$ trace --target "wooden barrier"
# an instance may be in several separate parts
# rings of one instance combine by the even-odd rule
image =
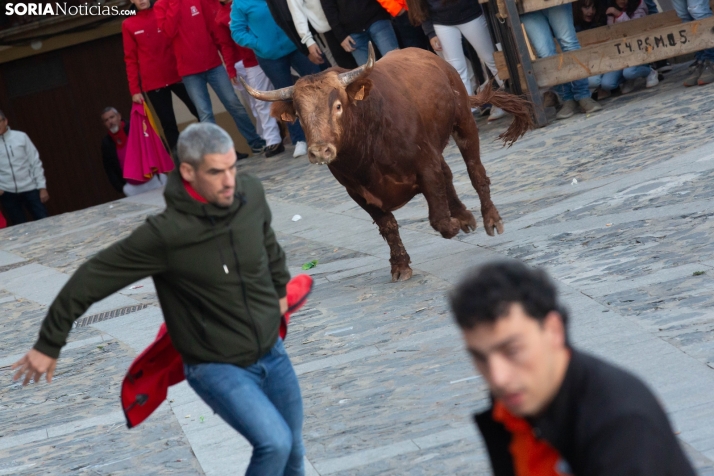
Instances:
[[[634,34],[625,38],[618,38],[577,50],[538,60],[533,63],[534,76],[539,87],[550,87],[567,82],[634,66],[649,63],[700,50],[714,47],[714,16],[703,20],[662,27]]]

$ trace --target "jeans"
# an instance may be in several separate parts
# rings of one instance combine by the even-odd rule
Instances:
[[[612,91],[625,81],[648,76],[652,70],[649,65],[641,65],[623,69],[623,70],[606,73],[602,75],[600,88],[606,91]]]
[[[200,122],[215,122],[211,102],[207,86],[210,85],[234,121],[239,131],[251,147],[263,147],[265,143],[258,134],[247,112],[236,95],[225,68],[222,65],[207,71],[183,77],[183,82],[190,97],[198,111]]]
[[[422,28],[413,26],[409,20],[408,13],[405,12],[393,18],[392,22],[399,44],[400,48],[414,47],[427,50],[431,47],[429,41]]]
[[[199,115],[183,83],[179,82],[165,87],[147,92],[148,98],[155,111],[164,132],[171,154],[175,152],[179,134],[173,107],[172,92],[185,104],[191,113],[198,119]]]
[[[653,0],[644,0],[645,4],[647,7],[647,14],[650,15],[654,14],[659,13],[656,2]]]
[[[589,89],[593,90],[597,89],[601,86],[603,77],[602,73],[598,75],[595,75],[588,78],[588,83]]]
[[[371,24],[365,31],[357,33],[353,33],[349,35],[355,42],[355,50],[352,54],[358,65],[362,65],[366,63],[368,58],[368,45],[371,40],[380,52],[382,56],[393,50],[399,49],[398,41],[390,20],[380,20]]]
[[[30,191],[17,193],[5,192],[0,196],[0,202],[7,218],[12,225],[18,225],[26,222],[27,220],[24,210],[25,206],[36,221],[48,216],[47,210],[40,200],[39,189]]]
[[[246,476],[302,476],[304,472],[304,447],[302,438],[303,406],[298,380],[281,339],[278,340],[274,347],[254,364],[246,368],[220,363],[210,363],[184,366],[185,375],[189,384],[205,403],[225,421],[248,440],[254,448]]]
[[[291,66],[301,76],[305,76],[319,73],[321,68],[309,61],[309,59],[299,51],[295,51],[285,56],[275,59],[268,59],[257,57],[258,63],[275,88],[280,89],[287,87],[293,86],[294,82],[291,73]],[[306,141],[303,129],[298,120],[292,124],[288,124],[288,130],[293,144]]]
[[[556,55],[557,53],[553,37],[557,39],[563,52],[571,51],[580,49],[574,26],[572,8],[570,4],[561,5],[522,15],[521,20],[525,27],[528,36],[538,58],[542,58]],[[571,100],[577,101],[590,97],[587,79],[582,79],[559,85],[554,88],[564,101]]]
[[[673,6],[679,17],[683,22],[687,22],[696,20],[700,20],[711,17],[713,14],[708,0],[672,0]],[[707,60],[714,61],[714,48],[707,48],[696,53],[696,58],[700,63]]]

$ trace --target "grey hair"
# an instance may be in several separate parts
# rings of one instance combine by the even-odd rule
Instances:
[[[225,154],[234,148],[234,144],[232,139],[226,131],[220,127],[212,123],[195,123],[188,126],[179,136],[177,147],[179,160],[180,163],[187,163],[195,167],[199,165],[207,154]]]
[[[116,108],[109,106],[111,107],[108,107],[104,108],[100,116],[102,116],[107,113],[110,112],[114,112],[117,114],[119,114],[118,110]]]
[[[3,111],[1,109],[0,111],[0,120],[6,120],[7,118]]]

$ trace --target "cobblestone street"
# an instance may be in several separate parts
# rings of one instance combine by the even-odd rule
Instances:
[[[505,234],[489,238],[480,225],[475,233],[445,240],[429,226],[425,200],[419,196],[395,214],[415,273],[411,281],[390,283],[389,250],[368,215],[351,200],[327,169],[291,157],[292,147],[282,156],[241,161],[241,171],[261,177],[273,212],[273,226],[288,256],[291,274],[301,273],[302,263],[319,260],[310,272],[317,282],[307,305],[292,318],[286,346],[299,376],[305,405],[305,435],[308,475],[490,475],[489,460],[470,416],[488,403],[485,382],[475,374],[447,308],[445,294],[466,270],[482,262],[509,257],[547,269],[556,280],[572,316],[572,337],[576,346],[619,364],[641,376],[664,403],[679,439],[702,476],[714,474],[714,248],[714,87],[681,88],[686,70],[678,68],[659,87],[604,101],[602,113],[578,116],[529,133],[508,150],[494,140],[508,124],[480,121],[483,162],[491,179],[493,199],[505,222]],[[0,475],[64,475],[242,474],[250,457],[250,446],[198,399],[185,382],[171,389],[168,401],[140,427],[128,430],[119,403],[119,386],[130,361],[153,339],[162,318],[151,279],[143,280],[93,306],[87,316],[127,308],[127,314],[76,327],[58,363],[55,381],[22,388],[12,382],[9,366],[31,347],[47,307],[69,276],[85,259],[120,238],[164,206],[160,193],[151,193],[0,231]],[[481,207],[458,151],[452,143],[445,152],[460,198],[475,212]]]

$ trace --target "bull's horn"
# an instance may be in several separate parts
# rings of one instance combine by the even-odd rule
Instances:
[[[268,91],[260,91],[255,89],[248,85],[242,77],[238,74],[238,78],[242,85],[251,96],[259,100],[270,102],[285,100],[291,100],[293,95],[294,86],[292,86],[276,90]]]
[[[348,72],[339,74],[339,78],[342,85],[346,87],[355,81],[368,75],[373,69],[375,62],[375,54],[372,42],[369,42],[368,50],[369,49],[368,59],[365,64]]]

